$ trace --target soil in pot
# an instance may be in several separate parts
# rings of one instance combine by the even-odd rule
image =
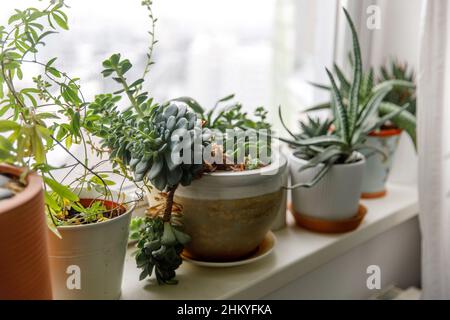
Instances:
[[[11,198],[15,195],[21,192],[25,189],[25,185],[19,181],[19,178],[13,175],[8,174],[0,173],[0,201],[2,200]]]
[[[191,236],[192,240],[186,247],[188,254],[194,258],[204,261],[214,261],[219,262],[239,260],[253,253],[258,247],[265,236],[278,212],[283,195],[283,189],[275,192],[258,196],[240,199],[216,199],[212,200],[202,199],[197,199],[175,196],[175,201],[183,205],[183,224],[185,232]]]
[[[67,212],[65,219],[68,220],[73,221],[73,224],[86,224],[100,222],[117,217],[126,212],[126,208],[122,205],[120,205],[112,201],[99,199],[82,198],[78,201],[84,208],[88,209],[94,206],[98,206],[102,210],[100,214],[92,218],[96,220],[91,222],[79,217],[80,213],[72,207]]]

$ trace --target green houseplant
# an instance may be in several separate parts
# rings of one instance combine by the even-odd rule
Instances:
[[[344,12],[352,33],[353,45],[353,78],[347,90],[340,90],[332,73],[327,68],[327,73],[330,80],[333,97],[331,105],[334,117],[333,122],[327,121],[323,122],[312,120],[307,123],[303,123],[303,132],[299,135],[295,135],[285,126],[293,139],[279,138],[292,146],[296,147],[290,158],[291,162],[290,170],[293,184],[293,209],[296,216],[309,216],[324,220],[332,220],[337,221],[353,218],[358,212],[359,200],[361,189],[365,159],[359,151],[365,149],[369,149],[375,152],[383,152],[365,144],[368,134],[381,126],[387,121],[397,116],[407,108],[407,104],[373,121],[373,115],[377,113],[383,100],[392,88],[391,84],[378,87],[368,99],[361,100],[361,90],[363,74],[360,50],[358,38],[352,20],[344,8]],[[283,123],[280,109],[280,116]]]
[[[237,128],[244,130],[250,130],[258,136],[260,129],[269,129],[265,120],[266,112],[262,109],[256,109],[256,116],[260,120],[253,120],[241,111],[241,104],[232,104],[219,109],[219,105],[230,100],[232,96],[221,99],[212,111],[206,111],[192,98],[182,97],[163,103],[156,103],[149,93],[144,90],[144,79],[153,63],[152,58],[153,47],[156,42],[154,36],[154,22],[152,25],[147,66],[141,78],[128,80],[128,72],[132,66],[131,62],[118,54],[114,54],[103,62],[103,76],[112,78],[120,87],[115,93],[98,95],[95,100],[89,107],[88,117],[95,120],[85,122],[85,127],[93,134],[101,138],[101,149],[106,150],[114,166],[123,167],[132,172],[134,181],[141,182],[154,193],[162,192],[163,203],[152,203],[148,216],[134,221],[132,238],[137,240],[136,263],[142,270],[140,278],[144,279],[155,273],[158,283],[176,283],[175,271],[182,262],[180,255],[185,247],[191,252],[202,245],[196,245],[202,241],[193,222],[195,202],[205,212],[209,210],[204,204],[206,199],[197,200],[185,195],[203,183],[213,187],[215,185],[207,182],[207,175],[217,177],[223,175],[231,178],[220,178],[221,181],[230,180],[235,183],[243,172],[255,170],[254,175],[259,175],[258,170],[270,167],[270,159],[263,159],[258,156],[251,156],[252,151],[270,150],[270,143],[256,143],[244,137],[241,149],[237,140],[229,140],[225,145],[229,147],[224,149],[217,143],[221,134],[228,129]],[[271,185],[278,184],[274,193],[275,204],[271,204],[270,210],[265,210],[257,231],[257,236],[250,245],[230,257],[242,256],[255,249],[267,232],[281,205],[283,197],[280,180],[276,180]],[[224,161],[242,157],[244,162],[219,163],[204,160],[205,153]],[[150,11],[150,19],[155,21],[151,12],[151,1],[143,1]],[[180,155],[181,149],[183,154],[182,159],[174,160],[173,155]],[[211,226],[211,220],[200,219],[205,224]],[[119,107],[124,96],[127,100]]]
[[[376,80],[373,68],[362,74],[359,95],[360,101],[368,101],[378,90],[388,87],[392,87],[380,104],[376,113],[373,114],[374,121],[388,114],[401,109],[403,105],[407,104],[408,108],[394,117],[388,120],[381,126],[370,132],[365,143],[369,146],[382,150],[386,156],[367,150],[361,151],[365,155],[367,161],[363,180],[362,195],[363,198],[377,198],[386,195],[385,183],[388,177],[392,162],[402,130],[406,132],[416,147],[415,95],[414,74],[406,64],[402,64],[393,60],[386,66],[381,66],[379,73],[380,75]],[[347,96],[350,89],[350,83],[341,68],[334,64],[334,72],[338,80],[338,87],[344,97]],[[330,108],[331,104],[329,102],[307,109],[307,112],[317,110]],[[320,88],[330,90],[331,88],[325,85],[314,85]],[[350,57],[350,64],[353,65],[354,60]]]
[[[107,77],[113,75],[115,80],[123,87],[114,94],[98,95],[89,108],[89,117],[95,117],[96,121],[87,122],[88,129],[94,134],[102,138],[102,147],[109,150],[110,159],[116,165],[123,165],[133,172],[135,181],[143,181],[146,186],[165,192],[163,196],[164,201],[163,205],[154,204],[150,216],[138,220],[132,236],[137,242],[136,260],[138,267],[142,268],[141,279],[151,276],[154,270],[158,283],[175,283],[175,271],[181,263],[180,255],[184,247],[190,248],[203,240],[195,233],[196,228],[192,222],[193,212],[203,207],[210,210],[203,205],[194,210],[195,205],[192,201],[188,203],[190,197],[183,198],[183,194],[189,193],[191,183],[194,188],[198,181],[205,183],[207,172],[218,171],[229,171],[228,176],[253,169],[269,166],[258,158],[248,157],[252,144],[244,143],[244,162],[238,165],[233,162],[225,165],[205,162],[203,155],[207,152],[212,153],[219,152],[215,139],[214,130],[222,131],[240,125],[241,129],[250,128],[256,130],[269,127],[265,121],[265,113],[261,108],[256,111],[259,121],[252,121],[245,113],[240,111],[240,105],[236,104],[227,107],[216,115],[206,113],[193,98],[178,98],[162,104],[155,103],[142,88],[143,79],[133,80],[130,85],[124,76],[132,64],[126,59],[122,60],[117,53],[103,63],[105,69],[102,74]],[[272,206],[263,226],[258,232],[261,241],[277,214],[279,205]],[[236,142],[232,140],[230,153],[220,151],[220,158],[225,159],[234,158],[239,151]],[[178,153],[181,149],[190,150],[190,157],[179,162],[174,162],[172,155]],[[118,105],[121,93],[126,96],[131,106],[120,112]],[[280,182],[276,196],[277,203],[281,203],[282,193]],[[271,147],[257,143],[254,147],[258,150]],[[183,206],[182,214],[174,200]],[[182,139],[185,135],[193,139]],[[254,248],[245,249],[246,253]],[[232,97],[220,101],[225,102]],[[205,198],[199,202],[204,204]]]
[[[44,9],[30,8],[16,11],[10,18],[7,26],[0,27],[1,44],[0,51],[0,126],[2,134],[0,138],[0,161],[16,166],[15,172],[21,172],[20,176],[27,188],[27,181],[33,182],[29,187],[36,186],[37,172],[42,180],[33,200],[36,204],[23,211],[26,221],[15,219],[10,220],[14,227],[6,225],[2,226],[20,234],[21,230],[27,231],[27,224],[36,223],[33,231],[42,241],[35,241],[20,254],[27,254],[29,250],[34,250],[30,257],[36,254],[50,264],[53,287],[53,297],[58,298],[117,298],[119,294],[127,239],[127,227],[134,204],[129,197],[123,197],[109,188],[112,183],[105,174],[97,172],[88,162],[87,153],[89,137],[81,129],[85,120],[87,106],[80,89],[78,79],[70,77],[56,67],[56,57],[43,63],[39,58],[39,47],[45,44],[46,38],[60,29],[68,30],[64,1],[51,1]],[[67,269],[71,265],[77,265],[84,270],[80,290],[69,290],[66,285]],[[50,154],[57,148],[67,155],[72,164],[54,168],[49,162]],[[83,242],[89,232],[99,238],[109,237],[111,241],[107,244]],[[38,75],[31,75],[23,71],[26,64],[36,65],[41,68]],[[84,152],[84,158],[80,159],[69,150],[73,144],[78,144]],[[100,266],[105,265],[105,254],[109,250],[115,252],[113,261],[109,262],[110,268],[106,270]],[[45,216],[50,230],[48,254],[46,242]],[[125,226],[122,232],[110,232],[121,223]],[[43,277],[35,283],[48,279],[48,269],[46,277],[42,272],[35,275]],[[23,80],[30,80],[33,85],[24,87]],[[21,194],[7,201],[17,201],[21,199]]]
[[[271,128],[266,119],[267,112],[261,107],[255,109],[253,117],[243,112],[241,104],[232,101],[233,95],[220,99],[208,112],[193,99],[183,99],[196,111],[206,127],[212,131],[211,148],[224,161],[213,163],[209,160],[205,160],[205,169],[201,179],[195,180],[189,187],[180,187],[175,198],[183,207],[184,214],[183,219],[185,229],[193,238],[186,248],[186,253],[191,259],[205,261],[233,261],[241,259],[256,249],[266,236],[269,229],[279,229],[285,225],[286,199],[286,191],[281,187],[287,185],[287,161],[271,144]],[[239,161],[239,154],[243,156]],[[213,227],[220,224],[220,228]],[[218,141],[223,139],[223,144]]]
[[[416,131],[415,118],[416,106],[415,87],[407,86],[395,86],[384,99],[387,106],[393,106],[397,107],[408,103],[409,105],[405,112],[385,123],[381,128],[370,133],[368,138],[366,144],[376,147],[383,150],[387,157],[383,157],[378,154],[374,154],[369,151],[365,152],[367,160],[363,181],[362,194],[362,198],[378,198],[384,196],[387,192],[385,187],[402,132],[406,132],[409,135],[414,146],[416,149]],[[407,65],[393,60],[388,64],[380,68],[380,76],[378,80],[379,83],[391,81],[406,81],[410,83],[414,83],[414,72],[410,71]]]

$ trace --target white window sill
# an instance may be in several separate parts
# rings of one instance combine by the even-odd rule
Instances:
[[[418,199],[416,187],[393,185],[388,185],[388,194],[384,199],[361,201],[368,208],[368,212],[361,226],[353,232],[340,235],[326,235],[310,232],[295,226],[288,212],[288,228],[275,232],[277,242],[274,252],[269,256],[262,260],[253,264],[231,268],[208,268],[195,266],[185,262],[177,271],[178,285],[170,286],[158,286],[154,279],[141,281],[138,280],[140,270],[136,268],[134,259],[131,255],[135,248],[130,247],[127,253],[122,290],[122,299],[146,299],[150,300],[165,299],[256,299],[261,298],[357,246],[394,227],[410,219],[418,214]]]

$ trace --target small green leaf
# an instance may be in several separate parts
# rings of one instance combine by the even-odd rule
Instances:
[[[52,179],[47,177],[44,177],[44,181],[53,191],[54,192],[62,198],[71,201],[75,202],[79,201],[79,197],[75,194],[67,187]]]
[[[64,19],[64,17],[60,16],[58,13],[54,12],[52,13],[52,17],[57,24],[63,29],[65,30],[69,30],[68,23],[67,25],[67,20]]]
[[[6,132],[16,130],[20,128],[20,125],[17,123],[13,121],[9,120],[0,120],[0,132]]]

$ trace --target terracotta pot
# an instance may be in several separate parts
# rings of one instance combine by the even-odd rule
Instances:
[[[191,236],[192,240],[187,244],[186,249],[192,258],[207,261],[234,261],[251,254],[261,243],[277,217],[281,214],[285,218],[286,210],[285,186],[286,178],[287,160],[283,155],[276,153],[271,165],[259,169],[239,172],[217,172],[206,174],[187,187],[179,187],[175,194],[175,201],[183,205],[183,223],[185,231]]]
[[[120,298],[125,255],[128,243],[129,224],[135,205],[131,197],[112,191],[114,203],[130,203],[125,207],[126,212],[115,218],[102,222],[90,224],[57,227],[62,237],[61,239],[49,231],[49,250],[54,299],[116,299]],[[101,195],[95,191],[82,190],[79,194],[81,203],[88,204],[95,199],[100,199]],[[112,201],[104,201],[106,207],[115,207]]]
[[[24,190],[12,198],[0,201],[0,300],[5,299],[52,299],[51,282],[50,276],[47,243],[47,228],[45,215],[42,179],[36,173],[29,173],[25,190]],[[0,164],[0,172],[18,176],[23,171],[19,168]]]
[[[385,185],[389,175],[395,153],[402,130],[395,128],[387,128],[381,130],[378,132],[372,132],[367,139],[366,145],[374,147],[383,151],[387,157],[385,157],[379,153],[377,153],[370,149],[365,149],[361,152],[366,156],[366,165],[364,171],[361,197],[366,199],[379,198],[385,196],[386,192]]]

